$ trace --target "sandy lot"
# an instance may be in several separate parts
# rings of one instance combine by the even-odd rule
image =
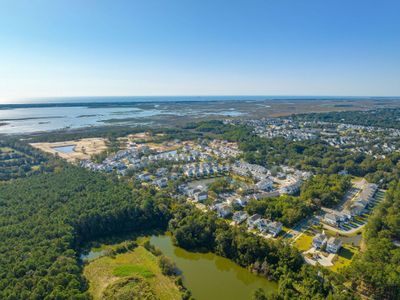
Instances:
[[[33,143],[30,145],[43,151],[60,157],[67,160],[69,162],[73,162],[90,158],[91,155],[99,153],[107,149],[106,142],[107,140],[103,138],[85,138],[87,139],[49,143]],[[65,147],[68,146],[73,146],[73,151],[69,152],[70,153],[57,150],[56,148],[61,147]]]

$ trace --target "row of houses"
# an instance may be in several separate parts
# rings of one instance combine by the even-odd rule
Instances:
[[[247,163],[248,162],[239,161],[232,165],[231,170],[234,173],[240,176],[249,176],[250,173],[255,179],[260,180],[265,180],[268,175],[268,169],[260,165]]]
[[[153,162],[162,160],[180,162],[193,162],[198,160],[199,159],[207,159],[210,157],[207,155],[194,150],[192,150],[188,153],[179,153],[176,151],[171,151],[163,152],[151,155],[148,156],[149,161]]]
[[[228,172],[230,168],[229,165],[222,165],[215,163],[201,163],[199,164],[190,164],[182,166],[183,174],[188,177],[202,177],[211,175],[222,174]]]
[[[224,159],[232,157],[238,157],[241,153],[241,152],[238,148],[238,147],[237,143],[234,143],[223,140],[214,140],[209,143],[209,146],[205,146],[205,150],[209,153],[220,158]]]
[[[360,192],[359,193],[351,203],[349,210],[352,215],[360,215],[364,213],[371,202],[374,198],[374,196],[378,188],[377,184],[368,183],[365,181]]]
[[[363,181],[358,184],[360,190],[356,196],[346,205],[346,208],[341,211],[333,211],[324,215],[323,222],[327,224],[338,228],[341,224],[349,222],[353,217],[361,215],[365,213],[370,205],[374,199],[374,196],[378,188],[377,184],[368,183],[364,178]]]

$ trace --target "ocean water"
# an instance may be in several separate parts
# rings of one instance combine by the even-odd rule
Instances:
[[[25,99],[15,100],[9,103],[5,102],[3,104],[22,103],[98,103],[129,102],[144,103],[167,102],[192,102],[215,101],[227,101],[236,100],[240,101],[247,100],[258,101],[256,100],[277,99],[282,99],[288,97],[276,96],[237,96],[233,95],[231,96],[226,96],[124,96],[102,97],[67,97],[45,98],[41,98]],[[301,99],[305,97],[293,97]]]

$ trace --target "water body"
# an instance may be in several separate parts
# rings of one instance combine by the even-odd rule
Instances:
[[[6,122],[7,124],[0,127],[0,133],[28,133],[40,131],[47,131],[68,128],[76,128],[92,126],[104,125],[103,121],[110,119],[122,119],[128,116],[137,117],[147,117],[156,115],[162,113],[155,109],[144,110],[131,107],[95,108],[81,107],[77,105],[72,107],[58,107],[24,108],[20,108],[0,110],[0,122]]]
[[[2,109],[0,105],[0,134],[28,133],[55,130],[69,128],[73,129],[77,128],[97,126],[102,126],[108,124],[125,124],[134,122],[132,119],[138,120],[154,116],[167,115],[185,116],[187,115],[196,117],[209,114],[225,116],[237,116],[243,113],[230,110],[226,111],[222,110],[214,113],[207,111],[207,107],[200,109],[192,109],[184,108],[173,110],[169,107],[161,109],[157,109],[157,104],[147,105],[143,108],[128,106],[106,106],[102,107],[90,106],[75,106],[71,103],[72,106],[32,107],[21,107]]]
[[[163,236],[152,236],[150,241],[152,245],[160,249],[165,255],[173,260],[182,272],[184,285],[192,292],[193,297],[197,300],[219,300],[223,299],[238,300],[250,299],[254,291],[259,288],[263,289],[268,293],[275,291],[277,288],[277,284],[254,274],[236,264],[230,260],[211,253],[199,253],[189,252],[181,248],[174,246],[170,237],[165,235]]]
[[[54,147],[53,149],[59,152],[65,153],[69,154],[67,153],[73,153],[74,151],[75,146],[73,145],[66,145],[68,146]]]

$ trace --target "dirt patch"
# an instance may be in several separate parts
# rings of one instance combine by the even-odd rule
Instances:
[[[108,148],[106,144],[107,140],[103,138],[85,138],[87,139],[49,143],[32,143],[31,146],[51,154],[56,155],[70,162],[75,162],[80,160],[89,159],[91,155],[100,153]],[[60,148],[64,147],[71,147],[71,151],[64,151]]]

